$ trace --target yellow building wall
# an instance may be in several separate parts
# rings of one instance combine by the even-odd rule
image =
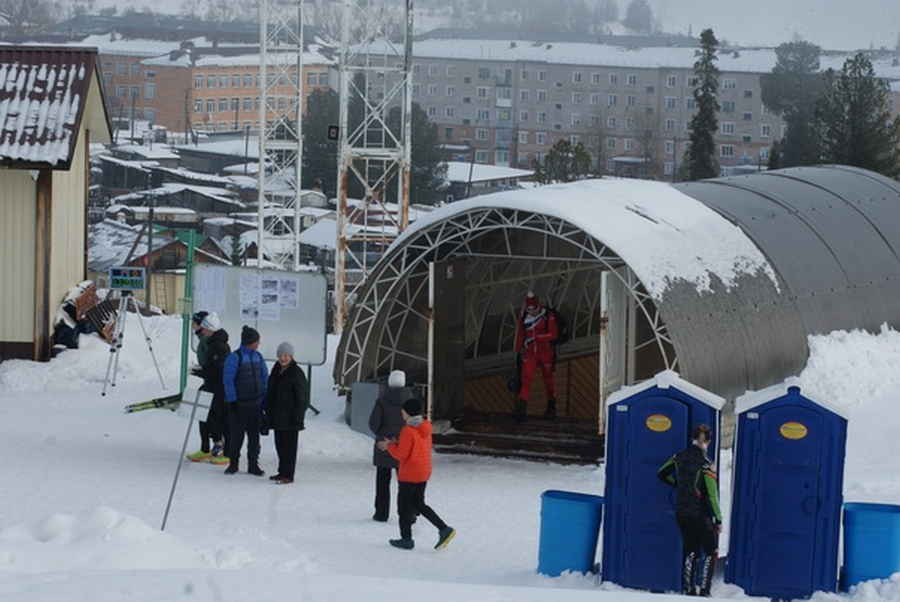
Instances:
[[[86,209],[85,155],[86,129],[81,129],[71,166],[68,171],[53,171],[52,196],[53,200],[51,212],[52,225],[51,242],[50,289],[49,293],[51,329],[57,308],[70,288],[81,282],[84,278],[85,213]]]
[[[0,342],[32,342],[34,334],[35,285],[35,254],[36,182],[29,171],[0,169]]]

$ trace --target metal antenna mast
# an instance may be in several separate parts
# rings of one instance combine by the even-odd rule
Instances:
[[[259,0],[260,46],[259,87],[259,150],[257,240],[258,267],[262,264],[263,254],[268,255],[271,261],[284,269],[298,270],[299,266],[299,236],[302,225],[301,208],[302,140],[302,121],[304,105],[304,11],[303,0]]]
[[[340,332],[357,291],[374,265],[372,257],[380,254],[408,226],[410,197],[412,95],[413,0],[401,0],[402,8],[389,0],[344,0],[340,62],[340,142],[338,162],[337,235],[335,261],[335,332]],[[350,190],[359,191],[363,198],[349,200]]]

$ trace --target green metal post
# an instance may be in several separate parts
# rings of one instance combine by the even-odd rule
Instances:
[[[312,403],[312,366],[308,364],[307,367],[307,390],[309,402],[309,407],[317,416],[320,412]]]
[[[188,369],[188,352],[190,345],[191,328],[190,328],[193,305],[192,294],[192,277],[194,256],[195,236],[195,232],[190,230],[188,238],[188,251],[186,263],[185,280],[185,287],[183,301],[182,316],[183,320],[181,350],[180,390],[182,393],[186,389]]]

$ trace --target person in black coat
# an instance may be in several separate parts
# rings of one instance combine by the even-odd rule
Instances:
[[[228,464],[228,459],[224,454],[226,448],[227,418],[224,398],[223,369],[225,361],[230,353],[227,331],[221,327],[221,322],[215,313],[200,312],[204,314],[197,333],[203,343],[202,355],[198,345],[198,358],[201,367],[193,373],[204,380],[201,390],[214,394],[205,420],[198,423],[201,437],[201,451],[189,456],[192,461],[209,461],[215,464]],[[214,443],[210,452],[209,440]]]
[[[275,444],[279,462],[278,473],[269,478],[279,484],[293,483],[297,458],[299,430],[305,430],[305,414],[309,406],[308,381],[302,370],[293,358],[294,350],[290,343],[284,342],[277,347],[278,361],[270,372],[264,407],[267,427],[274,431]]]
[[[375,436],[375,443],[373,455],[373,463],[376,468],[376,488],[374,521],[387,522],[390,512],[390,491],[391,475],[398,467],[397,461],[387,452],[378,449],[377,441],[396,438],[405,424],[401,411],[404,403],[414,397],[412,391],[406,387],[405,372],[397,370],[390,373],[387,390],[379,397],[370,415],[369,422],[370,429]]]

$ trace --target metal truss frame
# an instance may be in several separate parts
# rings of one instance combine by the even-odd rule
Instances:
[[[270,261],[283,269],[299,269],[299,237],[302,227],[301,204],[303,132],[302,127],[305,77],[303,71],[304,30],[303,0],[259,0],[260,46],[259,167],[258,176],[257,265],[261,267],[263,255],[268,255]]]
[[[429,263],[461,257],[489,257],[499,259],[527,259],[536,265],[533,271],[511,279],[525,290],[533,278],[546,276],[536,266],[554,264],[562,281],[561,296],[569,295],[571,287],[580,287],[576,309],[572,322],[575,333],[581,336],[599,335],[599,318],[600,277],[594,289],[578,282],[579,270],[591,269],[609,272],[624,284],[635,311],[648,326],[649,334],[644,340],[629,341],[630,352],[655,345],[666,369],[676,369],[678,362],[672,340],[655,302],[622,259],[604,244],[583,232],[577,225],[556,217],[520,210],[483,207],[471,209],[417,231],[406,239],[381,261],[366,281],[350,314],[337,363],[336,377],[340,386],[372,378],[384,371],[393,369],[399,359],[427,363],[427,355],[406,349],[402,339],[411,319],[430,320],[429,311],[423,296],[427,293]],[[543,241],[543,254],[531,254],[518,248],[511,234],[524,231],[539,234]],[[504,269],[498,261],[485,269],[478,281],[467,286],[495,287],[503,284]],[[497,348],[511,348],[518,309],[511,308],[504,320]],[[488,234],[499,240],[498,251],[485,254],[474,244]],[[491,306],[490,302],[473,307],[472,321],[482,325]],[[572,254],[551,255],[551,247]],[[466,335],[477,339],[480,333],[472,331]]]

